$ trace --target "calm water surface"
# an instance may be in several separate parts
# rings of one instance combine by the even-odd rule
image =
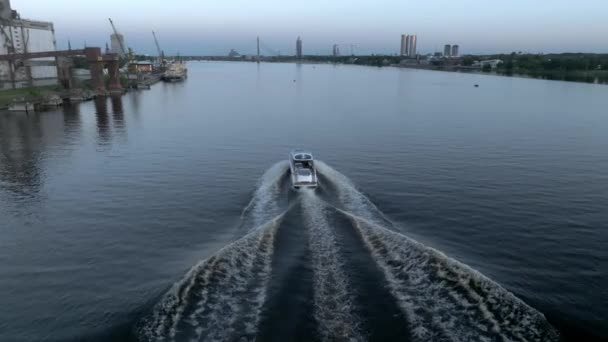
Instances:
[[[0,112],[0,341],[255,339],[284,341],[295,336],[302,340],[333,340],[347,337],[356,340],[555,340],[558,333],[571,340],[608,339],[608,86],[402,69],[347,66],[233,63],[189,63],[189,80],[180,84],[157,84],[152,89],[33,115]],[[290,191],[285,158],[292,147],[308,147],[320,161],[321,186],[315,191]]]

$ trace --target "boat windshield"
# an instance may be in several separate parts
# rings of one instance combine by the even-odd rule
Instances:
[[[294,157],[295,160],[312,160],[312,156],[309,154],[303,153],[299,153],[301,154],[296,154]]]
[[[299,175],[304,176],[309,176],[311,175],[311,171],[308,169],[299,169],[298,172]]]

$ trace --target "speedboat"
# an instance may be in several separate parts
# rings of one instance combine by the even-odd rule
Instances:
[[[312,154],[313,153],[297,150],[290,152],[289,157],[292,186],[297,189],[302,187],[311,188],[317,187],[317,174],[314,165],[314,160]]]

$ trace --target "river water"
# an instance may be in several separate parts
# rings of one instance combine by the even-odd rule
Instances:
[[[602,340],[608,336],[608,86],[405,69],[349,66],[202,62],[189,64],[189,78],[185,83],[153,85],[152,89],[36,114],[0,113],[0,341],[76,341],[303,340],[507,341]],[[319,161],[320,186],[315,191],[290,189],[286,153],[296,146],[310,149]]]

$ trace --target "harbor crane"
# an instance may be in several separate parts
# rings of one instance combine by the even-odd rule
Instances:
[[[128,52],[124,43],[124,36],[120,35],[117,30],[111,18],[108,18],[114,33],[119,43],[120,48],[123,54],[123,56],[127,58],[126,75],[128,80],[131,81],[131,70],[130,70],[133,65],[134,60],[132,51],[129,48]],[[140,77],[136,66],[134,72],[136,78]]]
[[[164,50],[163,52],[159,44],[155,31],[152,31],[152,32],[157,50],[158,54],[159,61],[159,65],[161,65],[162,66],[164,62]]]

